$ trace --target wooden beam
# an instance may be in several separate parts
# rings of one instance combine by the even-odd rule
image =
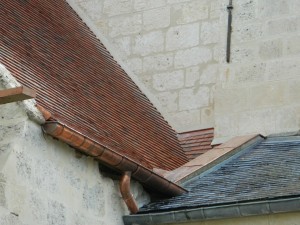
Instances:
[[[24,86],[19,86],[21,87],[12,88],[10,89],[0,90],[0,104],[4,104],[18,101],[22,101],[28,99],[35,98],[36,96],[36,91],[31,89]]]

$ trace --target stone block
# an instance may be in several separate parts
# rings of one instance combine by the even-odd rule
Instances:
[[[212,0],[210,4],[210,10],[209,15],[210,19],[215,19],[219,18],[221,11],[220,9],[221,5],[220,6],[219,1],[215,0],[216,1]]]
[[[104,0],[103,5],[103,13],[109,16],[109,17],[112,16],[120,15],[132,12],[132,0],[121,0],[123,1],[117,0]],[[95,5],[100,4],[100,2],[96,0]]]
[[[288,94],[289,92],[288,100],[290,104],[299,104],[298,101],[299,103],[300,95],[300,77],[298,78],[296,79],[298,80],[292,80],[289,82],[289,86],[287,88]]]
[[[293,132],[298,131],[299,131],[300,127],[300,122],[299,109],[300,104],[296,104],[299,102],[292,102],[294,103],[293,105],[291,104],[287,107],[279,107],[274,110],[273,111],[273,112],[275,116],[276,132],[273,133]]]
[[[275,117],[274,109],[263,109],[259,110],[251,111],[244,112],[239,114],[238,119],[234,118],[238,121],[239,126],[238,132],[240,133],[235,133],[235,136],[240,135],[248,134],[259,133],[263,135],[267,135],[276,132]]]
[[[213,107],[209,107],[201,109],[201,123],[204,124],[214,124],[214,111]]]
[[[179,93],[179,110],[182,111],[186,110],[197,109],[203,107],[207,107],[209,104],[210,95],[210,91],[208,87],[202,86],[201,87],[186,89],[181,90]]]
[[[249,101],[249,90],[246,88],[225,88],[217,87],[214,95],[215,107],[215,112],[218,114],[223,114],[225,115],[229,113],[233,113],[237,112],[246,111],[250,109],[250,107],[248,103]]]
[[[191,130],[200,125],[200,110],[187,110],[189,111],[185,111],[170,113],[170,123],[173,124],[174,124],[174,129],[177,130],[183,131],[184,130]]]
[[[278,16],[287,15],[289,12],[289,1],[283,0],[275,0],[277,1],[269,0],[259,0],[258,3],[259,3],[258,8],[258,16],[264,18],[268,18]]]
[[[133,73],[137,74],[141,74],[142,72],[142,59],[140,58],[130,58],[126,61],[129,67]]]
[[[173,65],[173,53],[168,53],[166,54],[160,54],[144,57],[143,64],[143,72],[147,73],[148,72],[164,71],[170,69]]]
[[[166,5],[166,0],[150,0],[152,1],[146,0],[134,0],[134,9],[137,11],[142,11],[151,9],[156,8],[158,8]]]
[[[266,63],[253,63],[249,64],[243,65],[239,67],[236,67],[235,71],[234,82],[240,83],[243,84],[248,84],[248,82],[253,82],[253,83],[257,82],[261,82],[265,80]]]
[[[164,28],[169,26],[170,24],[170,8],[168,7],[162,7],[164,8],[159,8],[146,11],[143,12],[143,24],[144,22],[143,29],[144,29],[148,31],[149,30]]]
[[[197,81],[199,80],[200,74],[199,66],[193,66],[195,67],[191,67],[186,69],[185,86],[187,87],[191,87],[195,86]]]
[[[266,35],[274,35],[286,33],[293,33],[298,31],[300,27],[300,19],[298,18],[282,18],[273,20],[267,22],[266,27]]]
[[[278,57],[282,56],[283,48],[283,43],[281,39],[275,39],[277,40],[273,40],[262,42],[259,47],[259,54],[261,58],[265,60],[266,59],[278,58]]]
[[[48,203],[47,217],[47,221],[49,225],[65,225],[66,223],[66,217],[65,213],[66,209],[64,205],[58,202],[53,200],[49,200]]]
[[[300,54],[300,36],[295,36],[287,39],[287,43],[286,50],[287,54]]]
[[[218,43],[220,34],[219,23],[218,21],[212,21],[208,22],[203,22],[201,26],[201,40],[203,44],[205,44]]]
[[[248,99],[250,107],[253,108],[257,109],[262,108],[266,108],[278,106],[285,104],[287,101],[288,85],[284,82],[271,82],[273,83],[267,82],[269,83],[260,83],[253,87],[249,87],[249,99]]]
[[[114,46],[116,46],[116,47],[123,57],[124,59],[127,55],[128,57],[131,53],[131,38],[130,36],[127,36],[119,38],[114,38],[113,41]]]
[[[117,17],[114,17],[110,19],[108,24],[109,28],[109,33],[111,37],[115,37],[121,35],[126,35],[135,34],[141,31],[142,29],[142,15],[137,13],[135,14],[130,14]]]
[[[241,43],[251,41],[258,40],[262,37],[263,33],[263,24],[261,23],[255,23],[247,24],[247,23],[245,24],[237,25],[234,29],[233,41],[234,40],[235,40]]]
[[[238,115],[238,114],[231,113],[229,114],[221,114],[218,113],[216,114],[215,115],[214,137],[217,138],[223,138],[227,137],[231,138],[233,137],[242,135],[244,133],[237,133],[239,132]]]
[[[163,92],[158,94],[158,99],[161,104],[165,109],[166,112],[175,112],[178,108],[178,93],[176,92]]]
[[[218,79],[219,71],[219,65],[217,64],[210,64],[204,69],[200,76],[200,81],[198,82],[202,85],[203,84],[216,84]]]
[[[198,22],[193,24],[184,25],[180,26],[177,26],[169,28],[166,34],[166,50],[169,51],[180,49],[187,48],[195,46],[199,44],[199,26]]]
[[[161,31],[155,31],[141,35],[135,36],[133,43],[133,52],[134,54],[138,54],[144,56],[154,53],[160,52],[163,50],[164,46],[164,39],[163,32]]]
[[[212,53],[210,48],[204,47],[196,47],[188,49],[179,51],[178,50],[175,56],[174,63],[175,68],[181,68],[193,66],[200,64],[209,62],[212,58]]]
[[[274,61],[267,63],[266,76],[268,80],[285,80],[289,79],[298,78],[300,73],[300,70],[299,59],[295,58],[297,59],[290,58],[292,59],[283,59]]]
[[[243,45],[237,46],[232,48],[231,55],[231,62],[234,63],[240,63],[251,62],[258,58],[258,49],[257,45],[253,45],[255,44],[251,45]]]
[[[234,17],[232,24],[233,22],[233,26],[234,26],[241,23],[247,23],[256,19],[256,14],[257,2],[252,0],[239,0],[235,2],[234,1],[233,19]]]
[[[173,19],[175,20],[177,24],[185,24],[194,22],[206,19],[208,18],[209,10],[209,6],[211,5],[205,1],[201,1],[195,0],[187,3],[182,4],[178,5],[174,5],[172,8],[172,14],[174,17]]]
[[[155,90],[162,91],[172,90],[181,88],[184,84],[184,73],[182,70],[180,70],[176,71],[163,73],[153,75],[153,87]]]
[[[81,1],[77,3],[80,8],[86,13],[91,20],[95,21],[100,20],[103,16],[102,10],[103,6],[103,1]]]

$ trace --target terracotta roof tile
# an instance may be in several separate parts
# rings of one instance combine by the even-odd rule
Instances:
[[[50,111],[54,118],[62,123],[105,146],[118,152],[149,168],[155,167],[167,170],[172,170],[185,163],[187,159],[179,144],[175,133],[146,97],[113,58],[103,45],[94,35],[65,1],[61,0],[54,1],[34,0],[19,1],[3,0],[0,3],[0,62],[6,66],[19,82],[37,91],[37,101],[39,105]]]
[[[204,153],[211,149],[212,149],[211,143],[213,139],[214,128],[210,128],[208,129],[198,130],[196,131],[186,132],[178,134],[178,137],[180,144],[189,160],[191,160]]]

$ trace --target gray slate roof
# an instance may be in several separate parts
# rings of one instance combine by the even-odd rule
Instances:
[[[240,202],[296,196],[300,195],[300,137],[292,137],[288,138],[269,138],[254,147],[244,150],[240,153],[219,165],[204,173],[194,178],[183,185],[189,192],[180,196],[174,197],[169,199],[151,203],[141,208],[139,213],[158,212],[203,207],[207,206],[227,204]]]

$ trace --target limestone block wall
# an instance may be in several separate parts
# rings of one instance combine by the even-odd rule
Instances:
[[[296,132],[300,129],[300,48],[300,1],[296,0],[280,0],[276,1],[268,0],[233,0],[234,7],[233,14],[233,23],[231,59],[231,64],[224,63],[224,56],[220,61],[220,81],[216,87],[215,98],[215,142],[222,142],[232,136],[255,133],[262,133],[263,135]],[[220,19],[221,27],[226,27],[227,19],[227,11],[221,11]],[[225,39],[220,44],[222,53],[225,49]],[[221,0],[220,4],[224,5],[228,4],[228,0]],[[226,35],[226,29],[222,29],[220,35],[222,36]]]
[[[65,144],[50,137],[44,136],[40,125],[28,118],[26,111],[22,105],[15,103],[8,103],[10,104],[0,105],[0,225],[62,225],[103,224],[122,225],[122,215],[129,213],[119,193],[119,182],[104,176],[99,170],[97,162],[88,157],[76,158],[74,150]],[[132,191],[141,205],[149,201],[148,195],[138,183],[133,182]],[[5,88],[0,85],[0,89]]]
[[[148,96],[175,130],[179,132],[210,127],[214,127],[214,106],[213,93],[218,74],[218,59],[219,55],[218,46],[220,38],[219,25],[220,5],[218,0],[96,0],[67,0],[71,5],[96,34],[101,33],[100,41],[107,38],[106,47],[116,49],[114,56],[119,57],[150,93]]]

